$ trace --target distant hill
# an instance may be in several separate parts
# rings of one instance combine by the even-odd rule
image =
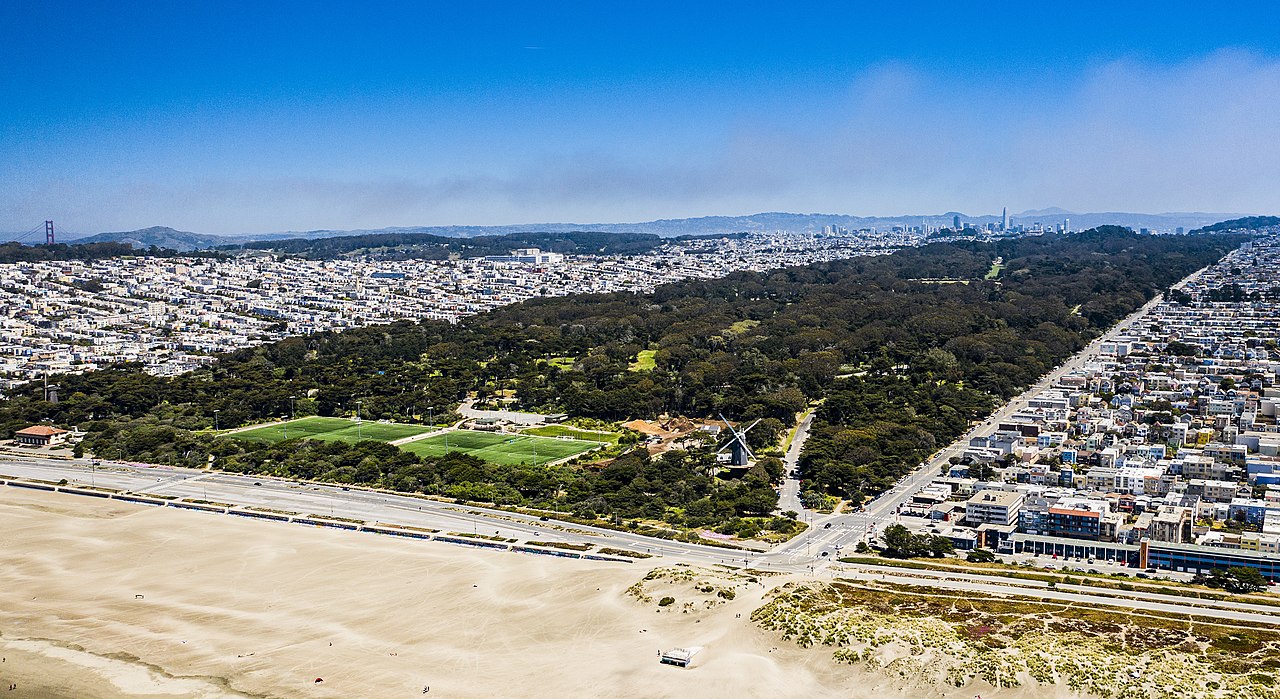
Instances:
[[[741,216],[712,216],[627,223],[543,223],[485,226],[421,226],[347,230],[329,229],[236,235],[200,234],[159,226],[134,231],[103,233],[79,239],[74,242],[126,242],[137,247],[155,246],[188,251],[228,245],[239,246],[255,241],[312,240],[359,236],[429,236],[452,239],[517,235],[591,232],[598,233],[643,234],[664,237],[723,235],[744,232],[820,232],[825,226],[837,226],[853,230],[865,228],[887,229],[894,226],[950,226],[958,215],[963,225],[977,227],[1001,221],[998,214],[969,215],[953,211],[939,214],[888,216],[857,216],[842,214],[767,212]],[[1009,215],[1013,224],[1055,226],[1069,217],[1073,231],[1107,225],[1171,232],[1181,227],[1189,231],[1246,215],[1237,213],[1205,213],[1201,212],[1148,214],[1119,212],[1077,213],[1055,207]]]
[[[1272,216],[1252,216],[1222,221],[1199,229],[1195,232],[1218,232],[1236,230],[1252,230],[1280,226],[1280,217]]]
[[[531,233],[562,233],[588,231],[610,233],[640,233],[664,237],[717,235],[744,232],[819,232],[826,226],[832,225],[850,229],[873,228],[885,229],[894,226],[950,226],[957,215],[965,225],[978,227],[1001,220],[999,214],[971,215],[955,212],[893,216],[858,216],[842,214],[766,212],[742,216],[713,216],[628,223],[544,223],[491,226],[450,226],[402,227],[371,230],[345,231],[325,230],[272,235],[271,238],[310,238],[378,234],[422,234],[453,238],[464,238]],[[1235,213],[1168,213],[1150,214],[1121,212],[1077,213],[1057,207],[1011,214],[1012,224],[1021,225],[1040,224],[1053,227],[1070,217],[1073,231],[1105,225],[1118,225],[1138,229],[1144,228],[1171,232],[1180,227],[1189,230],[1243,215]]]
[[[1145,228],[1162,232],[1174,232],[1178,227],[1188,231],[1220,221],[1241,216],[1239,213],[1175,212],[1152,214],[1121,212],[1102,212],[1086,213],[1072,212],[1057,208],[1051,208],[1009,215],[1014,224],[1027,226],[1037,223],[1046,226],[1059,224],[1069,217],[1072,230],[1082,230],[1107,225],[1118,225],[1138,230]]]
[[[233,242],[237,239],[223,236],[193,233],[162,226],[155,226],[134,231],[102,233],[75,240],[77,244],[105,242],[117,242],[126,243],[136,248],[149,248],[153,246],[185,252],[202,249]]]

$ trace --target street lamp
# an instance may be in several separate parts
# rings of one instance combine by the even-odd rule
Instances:
[[[220,411],[220,409],[213,410],[215,428],[215,432],[219,431],[218,424],[218,414]]]
[[[357,420],[358,440],[362,440],[362,433],[361,410],[362,401],[357,399],[356,404]]]

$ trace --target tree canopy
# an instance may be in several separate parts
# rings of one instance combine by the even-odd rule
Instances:
[[[626,517],[661,516],[687,523],[721,523],[768,513],[780,464],[728,481],[706,475],[708,454],[696,450],[651,457],[639,448],[598,469],[569,468],[560,473],[415,457],[384,446],[296,444],[281,447],[217,440],[202,432],[217,419],[222,429],[290,414],[293,405],[322,416],[351,415],[359,399],[364,418],[419,422],[450,412],[470,392],[483,402],[505,395],[515,408],[613,420],[680,414],[706,418],[722,412],[736,420],[763,419],[752,440],[780,436],[804,408],[821,399],[800,466],[809,502],[827,494],[856,500],[882,492],[936,449],[1170,284],[1214,261],[1245,238],[1237,236],[1142,236],[1108,227],[1074,234],[974,242],[940,243],[874,256],[666,285],[649,294],[619,293],[536,299],[449,323],[403,322],[291,338],[223,355],[213,366],[174,377],[153,377],[134,365],[57,378],[63,400],[49,404],[35,385],[17,389],[0,406],[0,429],[11,430],[44,420],[89,430],[88,448],[103,455],[202,466],[212,453],[223,469],[292,474],[507,502],[542,503]],[[984,279],[996,257],[1006,266],[999,279]],[[642,350],[653,359],[651,368],[636,361]]]

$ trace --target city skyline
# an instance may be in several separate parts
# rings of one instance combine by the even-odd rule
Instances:
[[[1136,7],[955,9],[939,3],[905,11],[825,5],[802,16],[759,4],[733,14],[710,8],[647,6],[644,11],[567,4],[507,7],[502,14],[449,6],[364,9],[175,7],[56,3],[4,7],[0,93],[9,108],[0,112],[0,230],[23,231],[49,218],[73,233],[135,229],[158,224],[216,234],[407,225],[492,225],[555,221],[632,221],[773,211],[830,211],[859,215],[1061,207],[1078,211],[1275,211],[1280,152],[1264,116],[1280,105],[1280,52],[1258,17],[1263,5],[1206,11],[1192,3],[1162,3],[1157,17]]]

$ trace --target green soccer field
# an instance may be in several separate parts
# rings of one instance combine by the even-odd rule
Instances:
[[[465,430],[456,430],[405,444],[401,448],[416,454],[430,457],[441,456],[452,451],[460,451],[497,464],[537,463],[541,464],[569,457],[603,446],[600,442],[570,439],[561,439]]]
[[[342,441],[352,443],[362,440],[392,441],[430,431],[435,428],[429,426],[365,421],[359,424],[353,419],[314,416],[239,432],[228,435],[233,438],[254,441],[279,442],[288,439],[303,438]]]

